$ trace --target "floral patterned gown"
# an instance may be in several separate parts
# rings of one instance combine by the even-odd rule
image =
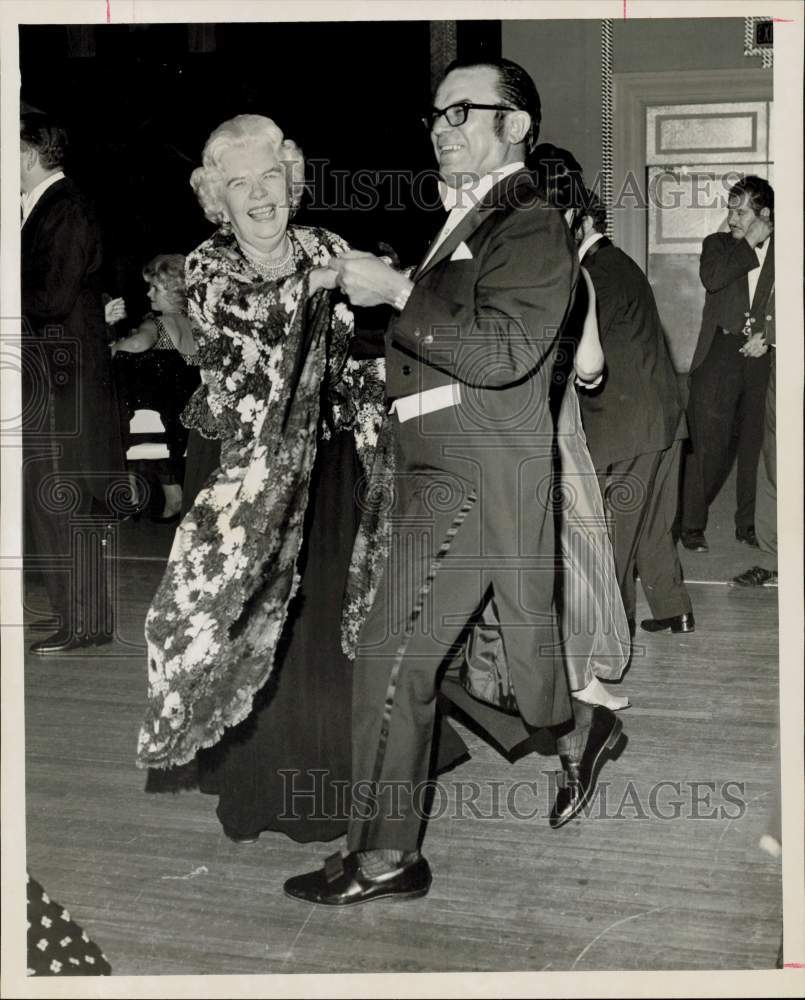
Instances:
[[[382,360],[357,361],[348,356],[353,323],[349,309],[326,292],[309,295],[309,272],[346,246],[334,235],[318,228],[290,227],[295,266],[291,274],[274,281],[263,279],[228,232],[221,229],[187,258],[188,311],[199,331],[199,359],[204,392],[191,402],[199,422],[214,425],[221,442],[221,461],[177,530],[166,570],[145,621],[148,650],[148,706],[138,745],[139,766],[165,768],[190,762],[199,750],[217,744],[225,730],[248,719],[255,696],[264,689],[286,636],[285,624],[300,583],[299,564],[308,517],[309,491],[322,438],[339,452],[348,437],[356,474],[370,470],[375,455],[384,406]],[[353,636],[370,601],[373,582],[369,569],[380,563],[382,524],[369,509],[359,523],[356,550],[366,555],[349,573],[346,595],[333,581],[332,601],[351,609],[345,635]],[[297,724],[315,726],[302,709]],[[347,522],[359,516],[349,509]]]

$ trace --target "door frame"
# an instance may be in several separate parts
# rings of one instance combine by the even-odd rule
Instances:
[[[612,219],[615,242],[646,271],[647,262],[646,137],[646,107],[660,104],[685,104],[753,101],[771,101],[773,97],[773,69],[730,69],[724,70],[613,73],[614,144],[612,190],[614,203],[630,177],[622,206],[612,205]]]

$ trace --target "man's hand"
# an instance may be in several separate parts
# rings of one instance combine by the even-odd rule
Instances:
[[[769,347],[762,331],[751,335],[738,352],[747,357],[757,358],[762,356],[768,351]]]
[[[125,302],[123,298],[115,298],[110,300],[104,305],[105,323],[110,326],[127,317]]]
[[[765,242],[773,231],[773,226],[767,218],[758,215],[751,223],[747,230],[745,238],[751,247],[754,247]]]
[[[413,285],[409,278],[392,268],[383,260],[371,254],[357,251],[350,251],[330,261],[330,266],[338,270],[338,284],[353,305],[368,307],[385,304],[392,305],[398,304],[410,291]]]
[[[322,289],[330,290],[336,288],[338,277],[338,272],[331,267],[317,267],[311,270],[309,286],[311,295],[312,294]]]

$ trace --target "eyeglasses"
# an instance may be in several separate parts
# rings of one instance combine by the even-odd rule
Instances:
[[[504,111],[516,111],[516,108],[497,104],[483,104],[464,101],[454,104],[444,109],[433,108],[420,119],[425,129],[432,130],[439,118],[443,116],[451,126],[459,126],[466,122],[469,111],[473,109]]]

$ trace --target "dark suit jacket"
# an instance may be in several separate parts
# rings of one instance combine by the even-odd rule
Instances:
[[[99,230],[92,209],[70,180],[65,177],[46,190],[23,225],[21,239],[22,310],[26,325],[23,389],[26,408],[26,428],[28,443],[58,450],[58,467],[64,473],[83,473],[92,493],[102,501],[111,475],[123,468],[119,421],[112,388],[111,363],[100,293],[101,242]]]
[[[387,333],[387,385],[389,397],[400,397],[454,382],[461,383],[462,402],[456,411],[462,434],[434,445],[427,416],[422,419],[416,452],[401,472],[415,468],[451,470],[454,456],[466,456],[479,467],[483,554],[493,562],[488,575],[495,586],[512,586],[512,558],[534,554],[548,561],[523,584],[522,607],[550,615],[553,595],[554,526],[552,505],[522,485],[525,479],[550,493],[554,428],[549,403],[553,361],[559,331],[567,313],[578,274],[578,263],[572,242],[560,214],[540,197],[529,174],[523,169],[501,180],[477,208],[471,210],[433,256],[414,273],[414,287],[404,310],[392,320]],[[531,662],[510,664],[520,712],[534,726],[564,721],[568,716],[567,685],[561,655],[548,670],[537,668],[537,649]]]
[[[758,265],[757,255],[745,240],[735,240],[730,233],[715,233],[705,238],[700,259],[700,277],[706,291],[700,334],[690,369],[691,373],[701,365],[708,353],[715,331],[720,328],[739,335],[743,328],[750,308],[748,281],[748,273]],[[772,234],[752,304],[752,311],[762,312],[770,290],[774,282],[774,238]]]
[[[603,470],[610,464],[668,448],[675,438],[682,411],[677,379],[650,284],[642,271],[632,259],[604,237],[591,246],[581,263],[588,270],[596,292],[599,332],[605,357],[605,379],[600,389],[579,393],[584,428],[595,469]]]

